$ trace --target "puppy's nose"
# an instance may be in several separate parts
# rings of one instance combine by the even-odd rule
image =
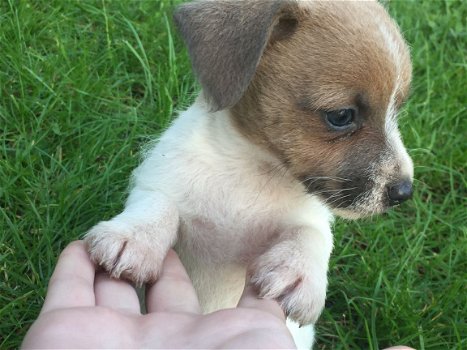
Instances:
[[[389,204],[392,206],[399,204],[411,198],[413,193],[412,186],[412,182],[409,180],[403,180],[403,181],[389,185],[387,188],[387,191],[389,200]]]

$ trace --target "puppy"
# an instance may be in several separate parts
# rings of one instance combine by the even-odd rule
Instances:
[[[86,240],[92,260],[106,269],[115,277],[127,278],[139,284],[155,280],[167,251],[174,244],[192,279],[205,312],[236,305],[247,275],[262,297],[277,299],[291,320],[291,329],[298,347],[310,347],[313,340],[312,326],[299,328],[295,326],[315,323],[324,305],[326,292],[328,263],[333,244],[330,226],[335,215],[353,219],[380,213],[408,199],[412,193],[413,166],[399,135],[396,114],[407,97],[411,78],[410,52],[396,25],[378,2],[338,2],[267,0],[248,1],[234,0],[204,1],[182,5],[175,13],[175,21],[188,47],[194,70],[202,86],[202,92],[191,107],[180,115],[146,155],[143,163],[134,171],[131,192],[123,212],[109,221],[100,222],[87,233]]]

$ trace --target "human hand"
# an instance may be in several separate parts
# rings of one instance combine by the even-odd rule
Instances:
[[[285,324],[285,316],[277,302],[265,299],[259,299],[250,286],[246,287],[237,307],[203,315],[193,285],[175,252],[170,251],[165,259],[162,272],[158,281],[147,290],[146,297],[147,315],[141,315],[138,297],[133,287],[125,281],[112,279],[103,273],[96,273],[95,267],[90,261],[83,242],[77,241],[72,243],[62,252],[49,284],[46,300],[38,318],[30,328],[22,344],[22,348],[199,348],[295,348],[294,342]]]

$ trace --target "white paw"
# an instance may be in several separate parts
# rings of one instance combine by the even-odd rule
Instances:
[[[251,269],[252,273],[251,282],[258,290],[260,297],[276,299],[280,304],[287,316],[301,325],[304,325],[316,322],[324,306],[325,302],[327,282],[327,275],[326,268],[320,268],[309,263],[305,264],[302,259],[298,259],[291,254],[287,256],[281,257],[273,249],[257,259]]]
[[[132,281],[139,285],[148,282],[152,282],[156,280],[167,251],[158,247],[154,242],[141,239],[146,235],[136,234],[139,231],[137,227],[131,227],[112,221],[104,221],[93,227],[86,235],[84,239],[87,246],[91,259],[95,264],[104,268],[112,277],[119,278],[124,278]]]

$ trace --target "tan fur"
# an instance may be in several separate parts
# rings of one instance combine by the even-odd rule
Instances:
[[[272,43],[266,48],[256,74],[247,92],[233,110],[236,125],[253,142],[275,152],[288,166],[291,171],[298,176],[306,175],[311,169],[318,174],[334,174],[346,153],[339,150],[359,148],[359,143],[364,143],[366,148],[381,150],[384,144],[384,125],[385,113],[393,90],[399,78],[401,83],[397,98],[399,106],[406,98],[410,84],[411,70],[409,51],[395,25],[379,3],[356,2],[313,2],[297,7],[298,28],[289,38]],[[367,119],[363,128],[351,137],[339,140],[334,133],[328,131],[319,114],[318,110],[334,110],[357,105],[361,99],[370,108],[365,112]],[[400,61],[396,63],[402,68],[399,76],[378,27],[381,22],[391,29],[401,49]]]

